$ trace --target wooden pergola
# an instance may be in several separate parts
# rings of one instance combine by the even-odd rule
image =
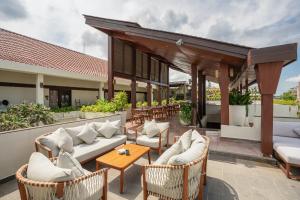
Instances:
[[[255,48],[233,44],[197,37],[182,34],[144,28],[136,23],[102,18],[85,15],[86,23],[108,35],[108,98],[112,99],[114,91],[114,77],[120,77],[132,80],[131,87],[131,101],[134,108],[136,101],[136,81],[147,82],[147,97],[148,105],[151,105],[151,84],[157,85],[158,89],[158,101],[161,102],[161,97],[163,88],[168,94],[169,86],[169,67],[190,74],[192,78],[192,122],[195,126],[197,122],[197,116],[200,120],[205,114],[205,81],[208,80],[219,83],[221,92],[221,125],[229,125],[229,91],[234,88],[241,90],[246,89],[252,84],[257,83],[262,97],[261,130],[261,150],[264,155],[271,155],[273,151],[273,144],[272,140],[273,132],[273,96],[276,91],[282,68],[297,59],[297,43],[263,48]]]

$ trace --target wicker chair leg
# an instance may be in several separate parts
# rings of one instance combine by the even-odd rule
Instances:
[[[286,163],[286,174],[287,178],[291,179],[290,171],[291,167],[289,163]]]
[[[143,183],[143,200],[147,200],[148,196],[147,186],[146,179],[145,171],[145,167],[143,165],[142,169]]]
[[[18,181],[18,186],[20,194],[21,200],[27,200],[27,197],[25,188],[24,184],[23,184],[19,182]]]

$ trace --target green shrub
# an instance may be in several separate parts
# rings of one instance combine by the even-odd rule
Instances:
[[[181,103],[179,116],[182,121],[189,124],[190,122],[191,124],[192,116],[192,108],[191,103]]]
[[[161,102],[163,106],[166,105],[167,105],[167,100],[165,99],[163,100],[161,101],[163,102]]]
[[[54,123],[54,120],[49,108],[39,104],[32,104],[34,103],[27,104],[23,103],[23,104],[14,105],[9,107],[6,112],[1,114],[0,117],[0,131],[6,131],[21,128],[31,127],[39,125],[41,123],[46,124],[50,124]]]
[[[119,92],[114,96],[114,97],[113,101],[116,107],[117,112],[118,111],[121,111],[127,108],[128,106],[128,100],[127,93],[123,91]]]
[[[153,101],[152,104],[152,106],[158,106],[160,104],[156,101]]]
[[[250,96],[250,92],[245,92],[247,93],[243,94],[237,90],[232,90],[229,95],[229,104],[232,105],[248,105],[252,104],[252,101]]]
[[[290,100],[278,99],[274,99],[273,102],[273,104],[288,105],[298,105],[298,102],[295,100]]]

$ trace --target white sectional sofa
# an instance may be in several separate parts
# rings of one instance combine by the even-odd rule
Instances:
[[[84,163],[94,159],[103,154],[110,151],[119,146],[126,143],[127,137],[125,134],[124,128],[120,125],[118,130],[111,138],[107,138],[100,134],[94,139],[92,143],[87,143],[82,141],[80,142],[75,142],[74,137],[70,140],[73,140],[73,150],[69,153],[81,163]],[[53,145],[49,145],[49,142],[45,142],[42,140],[53,134],[53,132],[51,133],[45,134],[39,137],[35,140],[36,151],[46,154],[50,158],[58,156],[58,152]],[[68,129],[75,129],[79,130],[82,129],[83,125],[75,127],[70,127],[65,129],[69,134]],[[104,123],[102,122],[93,122],[89,124],[98,123]]]
[[[299,179],[300,177],[299,176],[295,176],[290,172],[291,166],[297,167],[300,167],[300,136],[297,132],[297,130],[300,130],[300,123],[298,122],[284,122],[274,121],[273,130],[273,147],[275,154],[275,155],[279,160],[283,162],[280,166],[287,176],[289,178]]]

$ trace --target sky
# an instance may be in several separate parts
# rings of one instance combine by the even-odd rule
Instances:
[[[155,0],[61,0],[0,0],[0,27],[15,32],[81,52],[101,58],[107,59],[107,39],[106,35],[86,25],[82,14],[84,14],[107,18],[132,21],[138,23],[144,27],[181,33],[238,44],[259,48],[260,47],[277,45],[288,43],[300,42],[300,0],[294,0],[270,0],[165,0],[163,1]],[[278,95],[292,87],[296,86],[300,79],[300,63],[298,55],[298,60],[284,68],[282,72],[276,95]],[[170,81],[181,80],[186,80],[190,77],[185,74],[172,71],[170,77]],[[298,44],[298,53],[300,48]]]

